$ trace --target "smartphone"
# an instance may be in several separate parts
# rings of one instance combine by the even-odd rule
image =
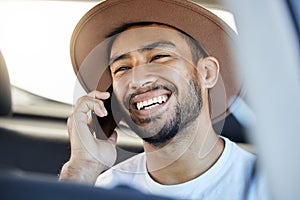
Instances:
[[[93,110],[91,114],[94,126],[95,133],[95,137],[99,139],[104,139],[102,140],[109,138],[112,134],[115,128],[119,122],[121,118],[120,117],[120,110],[116,99],[114,96],[112,90],[113,92],[112,85],[108,90],[108,91],[111,95],[109,99],[104,100],[104,105],[108,113],[108,115],[104,117],[98,117]],[[113,110],[115,111],[113,113],[112,111],[112,105],[114,106]]]

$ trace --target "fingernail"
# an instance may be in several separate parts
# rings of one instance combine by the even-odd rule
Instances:
[[[105,116],[107,116],[108,112],[107,114],[107,110],[103,110],[104,117]]]

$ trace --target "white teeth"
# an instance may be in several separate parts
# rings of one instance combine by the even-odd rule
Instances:
[[[149,105],[153,104],[153,100],[151,99],[149,99],[147,103],[149,104],[147,105]]]
[[[140,103],[137,103],[137,109],[140,110],[141,106],[140,108]]]
[[[144,106],[147,106],[148,105],[147,101],[146,101],[142,102],[143,107]]]
[[[168,97],[166,96],[161,97],[163,98],[163,102],[167,102],[166,101]]]
[[[161,105],[162,101],[162,97],[160,95],[158,98],[158,101]]]
[[[159,105],[160,104],[161,104],[167,101],[168,98],[167,95],[162,95],[164,96],[159,96],[152,99],[146,100],[142,102],[138,102],[136,105],[136,106],[138,110],[145,109],[149,109]]]
[[[148,107],[143,108],[146,110],[147,110],[154,107],[158,106],[160,104],[155,104]]]

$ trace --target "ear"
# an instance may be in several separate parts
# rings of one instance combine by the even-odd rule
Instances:
[[[206,88],[210,88],[214,87],[218,79],[219,71],[219,64],[218,60],[214,57],[209,56],[198,60],[197,67],[201,74],[203,83]]]

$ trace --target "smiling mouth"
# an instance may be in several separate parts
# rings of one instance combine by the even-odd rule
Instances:
[[[135,103],[135,106],[137,110],[147,110],[158,106],[166,102],[167,102],[168,98],[169,98],[168,95],[162,95],[157,97],[156,97],[146,100]]]

